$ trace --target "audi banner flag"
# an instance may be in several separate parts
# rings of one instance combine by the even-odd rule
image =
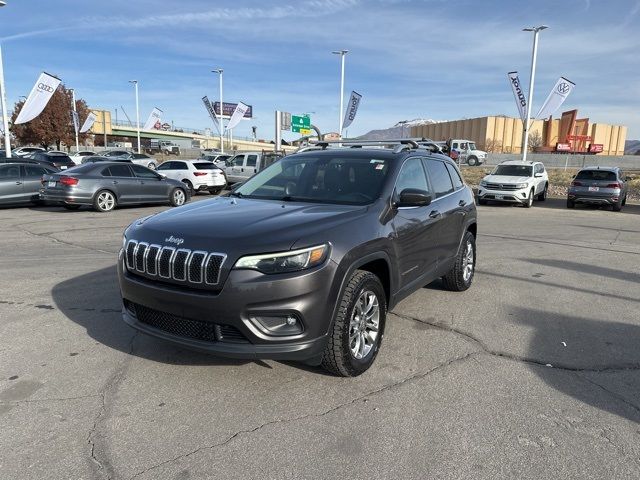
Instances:
[[[205,96],[201,98],[203,102],[207,111],[210,116],[217,131],[218,131],[219,134],[220,132],[219,122],[213,107],[210,101],[207,96]]]
[[[79,133],[86,133],[92,127],[95,122],[97,118],[96,114],[92,112],[90,112],[80,129]]]
[[[225,128],[225,130],[231,130],[240,123],[240,122],[249,108],[249,106],[241,102],[239,102],[234,111],[230,119],[229,124]]]
[[[15,124],[21,124],[29,122],[38,116],[44,109],[52,96],[61,82],[61,80],[53,76],[43,72],[38,79],[18,115]]]
[[[546,118],[555,113],[561,106],[572,91],[576,84],[563,77],[560,77],[551,91],[535,118],[540,119]]]
[[[343,129],[348,128],[352,123],[356,116],[360,101],[361,101],[362,95],[354,91],[352,91],[345,115],[343,123]]]
[[[147,120],[143,128],[145,130],[157,129],[161,129],[161,119],[163,111],[155,107],[154,107]]]
[[[527,101],[519,79],[517,70],[512,72],[508,72],[508,77],[510,81],[512,88],[515,100],[519,111],[520,116],[523,122],[525,121],[527,113]]]

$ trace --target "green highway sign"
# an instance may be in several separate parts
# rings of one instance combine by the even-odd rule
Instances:
[[[302,129],[303,130],[310,130],[311,120],[309,116],[301,116],[291,115],[291,131],[300,133]]]

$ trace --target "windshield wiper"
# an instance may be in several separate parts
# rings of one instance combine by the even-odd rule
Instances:
[[[240,192],[233,191],[229,193],[229,196],[237,197],[238,198],[242,198],[244,195]]]

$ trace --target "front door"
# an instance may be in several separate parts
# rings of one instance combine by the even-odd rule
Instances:
[[[39,199],[39,191],[42,186],[41,182],[42,176],[53,172],[40,165],[33,165],[26,165],[22,166],[23,189],[26,200],[34,202]]]
[[[133,163],[131,166],[139,183],[139,201],[152,203],[155,202],[165,202],[168,198],[168,189],[167,182],[161,179],[163,178],[153,171],[145,167]]]
[[[243,177],[245,156],[244,154],[239,154],[232,158],[231,162],[231,166],[227,168],[227,178],[230,183],[234,183],[244,181],[244,175]]]
[[[112,165],[103,170],[102,175],[108,179],[105,183],[104,187],[115,192],[119,204],[136,203],[140,201],[140,185],[138,180],[134,175],[129,163],[118,164]]]

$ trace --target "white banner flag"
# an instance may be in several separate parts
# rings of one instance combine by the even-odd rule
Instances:
[[[345,115],[343,123],[343,130],[349,127],[355,118],[362,96],[358,92],[352,91]]]
[[[80,133],[85,133],[92,127],[95,122],[97,118],[97,117],[94,112],[90,112],[82,126],[79,132]]]
[[[537,119],[542,119],[554,114],[563,103],[572,91],[575,85],[574,83],[563,77],[560,77],[551,91],[549,95],[538,113],[535,117]]]
[[[219,122],[212,105],[207,96],[203,96],[202,100],[218,132],[219,133],[220,133],[220,129]]]
[[[74,128],[74,130],[77,134],[79,130],[79,119],[77,111],[72,111],[72,121]]]
[[[232,115],[230,119],[229,123],[225,128],[225,130],[231,130],[240,123],[246,112],[249,108],[249,106],[241,102],[239,102]]]
[[[59,85],[61,80],[48,74],[43,72],[32,89],[17,118],[14,124],[20,124],[28,122],[37,117],[44,109]]]
[[[161,123],[162,111],[156,107],[154,107],[147,120],[143,128],[144,130],[159,129],[161,128]]]
[[[524,122],[526,118],[527,112],[527,101],[523,92],[517,71],[512,72],[508,72],[508,77],[510,81],[512,88],[514,96],[522,121]]]

